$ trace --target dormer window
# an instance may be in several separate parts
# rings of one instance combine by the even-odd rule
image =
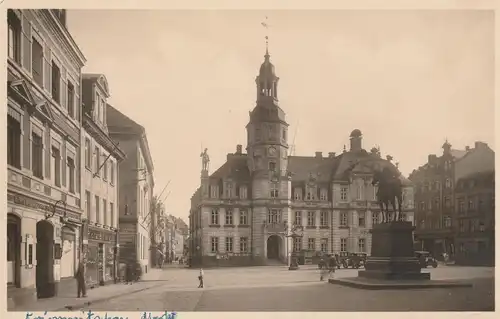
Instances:
[[[320,200],[325,201],[326,201],[328,196],[327,195],[327,189],[323,188],[320,191]]]
[[[227,184],[226,182],[226,198],[232,198],[232,193],[233,195],[232,189],[233,191],[233,187],[232,183],[228,182]]]
[[[297,200],[302,200],[302,189],[298,187],[297,186],[294,190],[294,199]]]
[[[306,187],[306,200],[315,200],[316,198],[316,187],[311,186],[307,186],[309,187]]]
[[[211,186],[210,187],[210,197],[213,198],[217,198],[219,197],[219,193],[218,186],[214,185],[213,185]]]

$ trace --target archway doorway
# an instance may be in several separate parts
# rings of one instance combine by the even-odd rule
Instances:
[[[20,263],[21,241],[21,220],[18,216],[8,213],[7,232],[7,284],[12,286],[19,287],[20,285]]]
[[[53,278],[54,250],[54,227],[50,222],[44,220],[37,222],[36,233],[37,238],[36,251],[36,258],[37,262],[36,269],[36,285],[38,298],[49,298],[55,296],[55,284]]]
[[[279,260],[280,254],[279,255],[280,247],[280,243],[281,241],[279,236],[275,235],[272,235],[268,238],[267,243],[267,257],[268,259],[272,259]]]

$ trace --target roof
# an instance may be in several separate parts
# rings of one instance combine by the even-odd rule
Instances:
[[[332,173],[335,167],[336,158],[323,157],[321,158],[317,157],[295,156],[288,156],[288,169],[292,174],[292,181],[305,181],[309,180],[311,176],[315,178],[319,182],[329,182],[331,179]]]
[[[451,149],[451,154],[454,158],[459,159],[463,157],[463,156],[467,154],[467,151],[465,150]]]
[[[213,173],[210,176],[211,179],[224,179],[229,178],[240,181],[250,181],[250,174],[247,163],[247,154],[228,154],[227,161],[218,169]]]
[[[495,171],[491,170],[488,171],[474,172],[462,177],[458,179],[458,181],[471,180],[476,180],[492,178],[493,180],[495,177]]]

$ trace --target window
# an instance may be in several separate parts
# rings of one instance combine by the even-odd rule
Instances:
[[[373,186],[373,200],[377,200],[378,187],[377,186]]]
[[[365,239],[363,238],[359,238],[358,243],[358,251],[361,252],[365,252]]]
[[[300,188],[295,188],[294,191],[294,199],[297,200],[302,200],[302,189]]]
[[[463,233],[466,232],[466,228],[465,221],[463,220],[459,220],[459,232]]]
[[[421,201],[423,202],[420,202],[420,210],[423,211],[426,209],[425,202]]]
[[[341,212],[340,215],[340,226],[347,226],[348,222],[348,216],[346,212]]]
[[[451,180],[450,179],[446,179],[445,183],[445,187],[447,188],[451,188],[452,186]]]
[[[67,86],[67,108],[69,116],[74,119],[76,118],[75,111],[75,92],[73,84],[68,81]]]
[[[293,237],[293,247],[292,247],[294,252],[297,252],[301,250],[302,246],[302,237]]]
[[[112,227],[115,227],[114,209],[114,205],[111,201],[109,204],[110,212],[110,224],[108,224]]]
[[[103,205],[102,204],[103,210],[103,225],[109,225],[108,221],[107,210],[107,202],[104,198],[102,201]]]
[[[32,73],[34,81],[41,87],[43,87],[43,67],[44,59],[43,48],[41,44],[34,38],[32,38]]]
[[[214,253],[218,252],[219,250],[219,238],[217,237],[212,237],[211,240],[211,252]]]
[[[67,157],[67,162],[68,188],[69,192],[74,194],[75,192],[75,164],[73,158],[69,157]]]
[[[226,252],[233,252],[233,238],[231,237],[226,237],[225,243],[226,245]]]
[[[233,225],[233,211],[231,209],[227,209],[226,211],[225,218],[225,224],[228,225]]]
[[[100,163],[100,151],[98,147],[96,146],[94,150],[94,173],[97,175],[99,175]]]
[[[233,194],[232,193],[232,187],[233,187],[232,183],[226,183],[226,198],[232,198]]]
[[[97,106],[95,112],[96,112],[95,117],[96,122],[99,121],[100,117],[101,105],[101,100],[99,95],[97,93],[96,98],[96,102]]]
[[[255,130],[255,137],[256,141],[260,141],[261,139],[261,129],[257,127]]]
[[[445,216],[443,219],[443,223],[445,228],[451,228],[452,224],[451,219],[449,216]]]
[[[358,184],[356,188],[356,199],[358,200],[362,200],[363,198],[362,193],[363,195],[363,185],[359,184]]]
[[[91,195],[89,191],[86,191],[85,194],[85,206],[87,218],[92,221],[91,214],[90,215],[91,209]]]
[[[473,199],[469,199],[468,204],[468,209],[469,211],[473,211],[475,208],[475,204]]]
[[[52,146],[52,166],[51,164],[52,179],[54,183],[55,186],[60,187],[61,185],[61,156],[59,148]]]
[[[439,210],[440,208],[440,200],[438,197],[434,199],[434,208],[435,210]]]
[[[247,191],[247,187],[245,186],[240,186],[239,191],[239,195],[240,199],[247,199],[248,196]]]
[[[34,132],[32,132],[32,166],[33,176],[34,176],[41,179],[43,178],[43,144],[41,134],[40,135]]]
[[[375,225],[379,223],[379,213],[377,212],[372,212],[372,225]]]
[[[91,166],[91,160],[92,160],[90,148],[90,139],[86,138],[85,141],[85,166],[86,168],[90,168]]]
[[[9,9],[8,12],[8,58],[13,59],[16,63],[20,64],[21,60],[21,22],[17,16],[13,11]]]
[[[341,197],[341,201],[347,201],[347,196],[348,188],[346,187],[341,187],[340,192]]]
[[[315,238],[309,238],[308,241],[308,250],[315,250]]]
[[[328,226],[329,219],[328,216],[328,211],[321,211],[320,216],[320,226],[324,226],[322,227]]]
[[[321,242],[320,246],[321,252],[326,253],[328,250],[328,238],[322,238],[320,244]]]
[[[341,238],[340,240],[341,248],[340,246],[340,251],[343,252],[347,251],[347,239],[345,238]]]
[[[240,217],[239,224],[242,225],[247,225],[248,223],[248,218],[247,211],[245,210],[240,210]]]
[[[108,175],[108,164],[107,157],[103,154],[103,178],[106,182],[107,181]]]
[[[359,212],[358,215],[358,223],[359,227],[365,227],[366,225],[366,213],[364,212]]]
[[[315,226],[315,215],[316,215],[314,211],[308,211],[307,216],[307,225],[310,226]]]
[[[440,182],[439,181],[435,181],[435,189],[438,190],[440,189]]]
[[[326,201],[327,199],[327,190],[323,188],[320,191],[320,200],[322,201]]]
[[[111,161],[110,162],[110,182],[113,186],[114,185],[115,169],[115,163]]]
[[[248,238],[246,237],[241,237],[240,240],[240,253],[244,253],[248,252]]]
[[[7,161],[8,165],[10,165],[20,169],[21,167],[21,127],[20,122],[13,117],[9,115],[7,117]]]
[[[96,210],[95,208],[96,217],[95,221],[96,223],[100,223],[100,210],[99,208],[100,204],[100,200],[99,196],[95,195],[95,200]]]
[[[214,225],[219,225],[219,213],[217,209],[213,209],[211,213],[211,224]]]
[[[287,134],[286,129],[283,128],[282,131],[282,140],[285,141],[286,141],[286,137],[287,135],[286,136],[286,132]]]
[[[446,196],[444,200],[445,200],[445,206],[446,208],[450,208],[451,206],[451,202],[450,197]]]
[[[219,194],[218,187],[214,185],[212,185],[211,187],[210,185],[211,198],[218,198]]]
[[[275,224],[280,222],[280,218],[278,210],[274,209],[268,211],[268,224]]]
[[[270,196],[272,198],[278,198],[278,185],[276,183],[272,183],[271,185]]]
[[[275,172],[276,170],[276,163],[271,161],[270,163],[269,161],[269,171]]]
[[[465,203],[463,198],[459,198],[461,199],[458,199],[458,207],[459,213],[464,213],[465,211]]]
[[[300,211],[295,211],[295,222],[294,220],[295,225],[300,226],[302,225],[302,212]]]
[[[51,77],[52,82],[51,88],[52,96],[53,100],[59,104],[61,99],[61,92],[60,88],[61,84],[61,73],[59,67],[52,60]]]
[[[315,190],[316,192],[315,188],[309,187],[307,187],[306,192],[306,200],[315,200]]]

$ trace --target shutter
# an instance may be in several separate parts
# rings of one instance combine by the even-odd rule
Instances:
[[[31,33],[31,25],[29,20],[24,16],[23,15],[22,22],[22,32],[21,30],[22,35],[21,44],[22,65],[24,69],[28,71],[28,73],[31,73],[31,64],[32,60],[31,55],[31,46],[32,42]]]
[[[45,66],[44,67],[43,71],[44,85],[44,89],[51,94],[51,56],[49,47],[44,42],[43,47],[44,54],[43,57]]]
[[[61,97],[61,105],[63,108],[64,109],[68,110],[67,101],[67,84],[66,69],[63,67],[61,67],[61,79],[60,83]]]

